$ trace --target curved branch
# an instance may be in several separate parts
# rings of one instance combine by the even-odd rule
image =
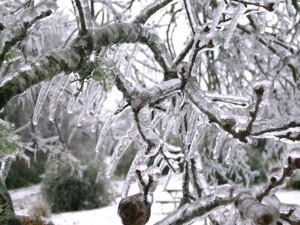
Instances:
[[[162,1],[156,1],[150,4],[143,9],[140,13],[133,21],[133,23],[138,23],[145,24],[148,19],[154,14],[158,11],[163,8],[171,2],[174,0],[164,0]]]
[[[87,54],[86,49],[99,50],[101,47],[113,44],[130,43],[134,43],[139,42],[148,45],[154,54],[155,58],[164,70],[167,77],[171,72],[169,70],[171,63],[170,57],[166,51],[166,47],[157,34],[150,31],[148,29],[137,24],[117,23],[108,25],[95,29],[93,36],[92,47],[89,35],[78,37],[67,47],[62,50],[55,50],[49,53],[38,61],[25,69],[21,70],[10,77],[7,77],[0,82],[0,109],[4,107],[7,102],[13,97],[19,95],[32,86],[41,82],[42,81],[47,80],[62,72],[69,73],[78,71],[80,68],[84,58]]]
[[[231,203],[235,200],[234,199],[233,193],[234,189],[233,187],[223,187],[221,194],[219,194],[217,190],[214,194],[208,195],[197,200],[192,203],[183,205],[174,212],[169,215],[169,216],[158,222],[153,225],[170,225],[168,224],[176,225],[185,224],[205,215],[211,211],[219,207],[219,206],[223,206]]]

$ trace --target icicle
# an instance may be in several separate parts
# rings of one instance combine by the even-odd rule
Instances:
[[[67,107],[67,112],[70,114],[72,114],[74,110],[75,105],[78,99],[80,99],[81,93],[83,92],[78,92],[77,88],[76,87],[76,92],[72,94],[72,95],[69,100]],[[75,77],[74,72],[73,74],[72,72],[69,76],[73,77],[71,78],[74,79]]]
[[[179,132],[185,116],[187,112],[187,110],[188,104],[185,104],[175,117],[175,122],[173,128],[173,132],[171,132],[175,135],[178,135]]]
[[[165,129],[163,139],[164,143],[165,142],[167,141],[168,137],[171,132],[174,125],[174,122],[175,118],[173,118],[169,120],[165,120],[170,122],[168,123],[166,128]]]
[[[226,132],[220,130],[217,137],[216,137],[214,150],[213,151],[213,157],[214,159],[218,159],[220,155],[221,151],[222,148],[225,140],[226,140],[227,134],[228,133],[224,133]]]
[[[244,12],[245,10],[245,6],[243,4],[239,4],[238,7],[235,12],[233,16],[226,35],[224,44],[224,48],[227,49],[229,48],[229,45],[232,38],[237,25],[239,19]]]
[[[32,120],[34,125],[37,125],[39,120],[40,115],[42,107],[45,101],[50,88],[52,84],[53,79],[50,81],[46,81],[42,83],[41,87],[37,100],[34,110],[33,114],[33,118]]]
[[[186,145],[190,145],[195,134],[196,128],[195,130],[195,125],[197,122],[199,116],[196,112],[195,110],[191,109],[192,110],[190,118],[188,124],[189,128],[186,134],[185,139],[185,143]]]
[[[97,101],[98,103],[96,107],[96,110],[94,112],[93,118],[91,126],[91,132],[96,132],[98,122],[99,122],[102,109],[103,104],[107,98],[107,94],[106,92],[102,92],[101,95],[99,92],[100,98],[101,99]]]
[[[140,48],[140,44],[138,43],[136,44],[135,45],[133,51],[131,54],[130,58],[126,66],[126,70],[124,74],[124,77],[128,77],[128,75],[129,75],[132,63],[134,60],[137,53],[139,52]]]
[[[292,4],[291,0],[286,0],[286,6],[288,13],[288,14],[290,17],[294,17],[296,14],[296,10]]]
[[[85,112],[86,115],[90,114],[90,113],[93,109],[93,105],[94,103],[99,101],[102,96],[103,91],[102,86],[96,83],[93,83],[95,84],[91,87],[90,94],[91,95],[88,99],[87,108]]]
[[[103,144],[104,141],[106,137],[106,135],[108,131],[113,123],[122,113],[118,113],[116,112],[112,114],[111,114],[109,118],[106,120],[105,124],[104,124],[99,136],[96,146],[95,151],[98,152]],[[119,104],[118,109],[123,108],[126,103],[127,102],[123,101]]]
[[[258,19],[259,30],[260,34],[263,34],[265,32],[266,20],[266,15],[267,13],[263,11],[261,13],[260,11],[257,15]]]
[[[195,155],[194,160],[194,166],[196,170],[195,173],[197,181],[198,182],[199,182],[201,188],[202,188],[204,195],[209,195],[210,193],[209,186],[204,173],[203,170],[202,160],[200,155],[198,151]]]
[[[116,167],[120,159],[129,146],[138,134],[138,132],[134,124],[129,128],[129,129],[126,134],[122,137],[115,148],[109,164],[106,170],[106,175],[105,173],[106,178],[110,178]]]
[[[228,166],[232,161],[233,159],[233,155],[234,149],[231,145],[228,150],[227,154],[225,158],[225,162]]]
[[[191,143],[191,144],[187,159],[188,158],[189,159],[193,158],[195,153],[202,138],[209,129],[211,125],[205,122],[198,122],[198,124],[196,128],[195,134]]]
[[[170,171],[168,172],[166,180],[164,185],[163,190],[167,190],[166,189],[171,179],[174,174],[172,170],[168,170]]]
[[[96,145],[95,151],[98,152],[99,152],[99,151],[101,147],[102,145],[103,147],[103,143],[106,137],[106,135],[111,126],[116,119],[118,117],[114,114],[113,114],[106,120],[105,124],[104,124],[99,136],[98,141]]]
[[[49,120],[52,121],[54,120],[55,114],[56,109],[59,101],[59,99],[64,90],[67,85],[70,78],[71,77],[67,75],[63,75],[63,76],[60,81],[59,85],[58,85],[56,90],[52,97],[51,102],[50,100],[49,111]]]
[[[74,110],[75,102],[76,104],[76,99],[79,99],[77,98],[76,98],[73,94],[70,98],[67,108],[67,112],[70,114],[72,114]]]
[[[128,194],[130,187],[131,184],[134,180],[134,178],[136,174],[136,170],[141,164],[146,163],[147,159],[148,159],[145,154],[145,153],[147,146],[148,145],[143,145],[139,151],[136,155],[131,165],[126,177],[125,182],[124,180],[121,196],[122,199],[126,197]]]
[[[86,114],[85,116],[85,114],[87,107],[89,97],[90,93],[91,85],[92,85],[91,80],[89,80],[86,88],[85,88],[83,100],[83,106],[80,114],[77,121],[77,126],[81,127],[80,126],[82,125],[82,121],[86,120],[85,119]]]
[[[226,5],[224,1],[222,0],[221,1],[217,1],[218,7],[213,11],[214,17],[213,15],[213,20],[211,25],[210,32],[214,32],[215,31],[222,16],[222,13]]]
[[[231,164],[235,156],[236,151],[237,152],[242,153],[243,151],[242,143],[236,139],[231,139],[230,145],[231,143],[231,145],[228,150],[227,154],[225,158],[225,162],[227,165]]]
[[[102,89],[102,88],[98,83],[93,81],[94,80],[89,80],[88,86],[87,86],[84,97],[84,101],[83,108],[77,122],[78,126],[81,126],[82,121],[84,121],[87,115],[91,112],[93,105],[93,104],[98,98],[101,97]],[[99,96],[99,90],[100,92],[100,96]]]
[[[178,95],[176,98],[176,100],[174,108],[174,115],[175,115],[179,114],[181,107],[181,106],[183,102],[181,101],[183,101],[181,95]]]

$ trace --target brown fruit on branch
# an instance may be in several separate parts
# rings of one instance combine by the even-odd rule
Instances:
[[[139,193],[125,198],[120,201],[118,209],[118,214],[121,218],[123,225],[145,225],[149,220],[151,212],[151,202],[148,202],[145,198],[143,194]]]

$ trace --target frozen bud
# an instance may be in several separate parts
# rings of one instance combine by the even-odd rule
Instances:
[[[190,74],[189,76],[188,69],[188,63],[184,61],[183,61],[179,63],[177,67],[177,76],[182,79],[186,79],[189,78]]]
[[[271,97],[270,96],[273,92],[273,83],[271,81],[267,80],[262,80],[255,82],[255,84],[253,85],[253,89],[256,95],[260,95],[261,96],[266,94],[267,97]]]
[[[270,180],[272,183],[276,182],[280,180],[283,174],[283,168],[281,167],[275,167],[271,169],[270,172]]]

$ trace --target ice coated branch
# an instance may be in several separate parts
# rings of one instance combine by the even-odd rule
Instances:
[[[155,132],[154,132],[151,124],[150,113],[149,105],[181,88],[183,82],[179,79],[173,79],[171,80],[163,81],[163,82],[136,95],[134,99],[131,103],[132,109],[134,113],[134,116],[137,126],[139,132],[144,141],[147,143],[147,147],[146,154],[155,155],[160,147],[160,142],[159,138]]]
[[[291,225],[296,225],[300,224],[300,220],[298,215],[300,214],[300,207],[299,205],[291,204],[287,204],[281,203],[280,210],[280,219],[287,222]]]
[[[86,50],[99,50],[101,47],[113,44],[130,43],[134,43],[138,42],[143,43],[149,46],[158,62],[164,70],[167,75],[171,72],[169,70],[171,63],[170,57],[167,53],[166,48],[156,33],[153,32],[142,26],[135,24],[118,23],[107,25],[94,30],[92,45],[94,46],[90,46],[90,40],[88,35],[82,36],[75,39],[72,44],[62,50],[56,50],[49,53],[38,61],[26,68],[16,73],[11,77],[4,79],[0,84],[0,108],[3,108],[8,101],[13,97],[19,95],[32,86],[41,82],[42,81],[50,79],[58,74],[62,72],[69,73],[78,71],[82,65],[84,57],[86,56],[87,52]]]
[[[155,1],[150,4],[143,9],[140,13],[133,21],[133,23],[139,23],[143,24],[154,14],[158,11],[163,8],[167,5],[173,1],[174,0],[163,0],[161,1]]]
[[[80,30],[80,34],[82,35],[86,35],[88,32],[88,28],[86,22],[86,15],[91,14],[88,12],[84,12],[83,6],[82,5],[82,1],[80,0],[72,0],[73,5],[74,7],[74,11],[77,12],[78,16],[78,20]]]
[[[269,184],[262,189],[257,195],[256,197],[260,202],[266,196],[275,188],[283,184],[286,180],[286,178],[288,178],[294,175],[294,170],[296,169],[300,169],[300,158],[294,157],[296,158],[289,156],[287,161],[288,163],[287,167],[283,168],[281,173],[280,176],[271,176]]]
[[[220,192],[216,191],[215,194],[208,195],[197,200],[191,203],[188,203],[182,206],[172,213],[169,216],[158,222],[154,224],[157,225],[170,225],[168,224],[176,225],[185,224],[194,220],[197,218],[207,215],[209,213],[220,206],[223,206],[232,203],[234,200],[233,192],[234,194],[234,188],[232,187],[223,187],[222,191]]]
[[[254,197],[248,192],[242,192],[236,196],[235,205],[237,208],[242,218],[252,221],[257,225],[269,225],[274,224],[278,221],[279,217],[279,213],[278,209],[273,206],[268,206],[264,205],[261,203]]]
[[[37,21],[49,16],[54,12],[51,10],[46,10],[44,11],[43,11],[37,16],[30,21],[26,22],[24,22],[16,28],[13,29],[15,29],[13,33],[14,36],[8,41],[5,42],[2,52],[0,54],[0,68],[5,58],[5,56],[18,42],[22,41],[26,38],[28,31]]]

